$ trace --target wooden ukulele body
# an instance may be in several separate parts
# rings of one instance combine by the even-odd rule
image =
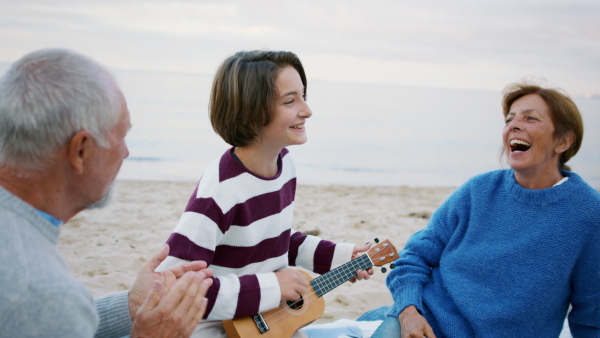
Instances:
[[[301,301],[294,304],[283,303],[277,308],[268,311],[261,314],[265,322],[270,327],[268,331],[261,333],[259,328],[253,317],[246,317],[233,320],[227,320],[223,321],[223,325],[229,338],[252,338],[256,337],[273,338],[279,338],[290,337],[299,329],[311,323],[320,317],[324,313],[325,303],[323,297],[318,297],[312,287],[309,287],[306,293],[302,297]],[[300,271],[308,281],[312,280],[311,276],[304,271]]]
[[[387,239],[381,243],[376,239],[377,245],[371,247],[366,254],[358,257],[314,279],[306,272],[300,271],[309,282],[309,287],[306,293],[302,295],[301,300],[296,302],[283,302],[278,308],[252,316],[223,321],[223,325],[229,338],[281,338],[290,337],[299,329],[311,323],[317,319],[324,313],[325,305],[322,296],[355,276],[357,270],[365,270],[373,266],[380,266],[390,263],[398,257],[396,249]]]

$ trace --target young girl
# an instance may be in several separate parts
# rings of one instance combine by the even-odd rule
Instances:
[[[348,261],[369,247],[349,244],[337,244],[298,232],[291,228],[296,185],[296,174],[293,161],[286,147],[306,143],[305,122],[313,114],[306,102],[306,77],[300,60],[292,52],[250,51],[237,53],[225,60],[216,73],[210,99],[209,115],[213,128],[232,148],[208,165],[177,226],[167,242],[171,247],[170,255],[157,269],[161,271],[190,260],[205,260],[214,272],[214,281],[206,296],[209,302],[205,316],[208,320],[200,324],[194,334],[209,337],[225,336],[221,320],[250,316],[278,307],[281,301],[300,299],[300,295],[307,290],[308,282],[299,272],[287,266],[297,266],[322,274]],[[357,279],[368,278],[371,271],[357,271]],[[304,336],[299,330],[295,336]]]

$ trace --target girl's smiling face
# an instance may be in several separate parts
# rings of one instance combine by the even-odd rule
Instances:
[[[554,138],[555,129],[548,106],[541,96],[533,93],[520,98],[513,103],[506,117],[506,124],[503,131],[503,142],[509,165],[519,174],[549,175],[558,173],[559,155],[566,150],[564,138]]]
[[[307,139],[305,124],[306,119],[310,117],[312,113],[305,100],[305,89],[300,76],[296,69],[291,66],[287,66],[279,70],[276,80],[277,91],[279,95],[274,104],[274,113],[272,121],[262,129],[261,133],[260,142],[264,145],[274,146],[281,149],[291,145],[297,145],[305,143]]]

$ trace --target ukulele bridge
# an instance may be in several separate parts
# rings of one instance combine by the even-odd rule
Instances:
[[[253,319],[255,323],[261,334],[263,334],[270,330],[269,326],[268,325],[261,314],[260,313],[258,314],[253,316]]]

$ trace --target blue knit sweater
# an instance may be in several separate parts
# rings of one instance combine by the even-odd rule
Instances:
[[[396,303],[388,315],[396,317],[406,306],[414,305],[423,313],[438,337],[558,337],[570,304],[569,324],[573,337],[600,337],[600,194],[574,173],[562,172],[570,178],[562,184],[548,189],[532,190],[525,189],[516,182],[513,169],[495,171],[474,177],[452,194],[433,215],[427,227],[413,235],[408,241],[386,282]]]

